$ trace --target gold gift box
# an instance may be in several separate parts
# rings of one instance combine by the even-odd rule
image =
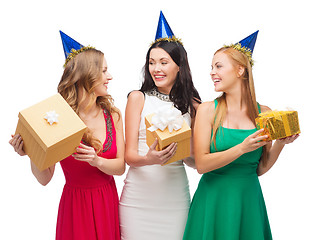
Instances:
[[[267,135],[269,136],[267,140],[267,141],[272,140],[279,139],[294,135],[300,133],[300,129],[299,124],[298,115],[297,111],[268,111],[260,114],[258,115],[260,116],[255,119],[257,129],[264,129],[264,132],[260,135]]]
[[[37,167],[40,170],[44,170],[75,152],[81,140],[86,129],[86,125],[82,121],[60,94],[57,94],[24,110],[19,113],[19,118],[16,130],[16,134],[21,134],[24,144],[23,149]],[[54,122],[51,124],[44,118],[49,111],[54,111],[58,116],[58,122]]]
[[[183,159],[190,156],[191,150],[190,152],[191,138],[191,129],[184,120],[181,129],[176,131],[174,130],[170,133],[167,127],[163,132],[159,129],[152,132],[147,129],[152,126],[151,121],[154,114],[151,114],[145,117],[146,131],[146,142],[149,147],[153,144],[156,138],[158,139],[158,144],[156,150],[160,151],[164,149],[173,142],[177,142],[177,148],[176,152],[173,157],[168,160],[164,165]]]

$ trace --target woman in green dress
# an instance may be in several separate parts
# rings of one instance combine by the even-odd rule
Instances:
[[[258,177],[268,171],[276,161],[285,144],[293,142],[299,135],[294,135],[274,142],[264,141],[268,136],[261,136],[262,130],[255,130],[255,119],[259,113],[270,110],[267,106],[257,105],[252,74],[252,53],[258,31],[236,44],[223,47],[216,52],[213,58],[211,75],[216,92],[223,92],[215,101],[202,103],[198,109],[196,117],[194,137],[195,146],[194,147],[196,166],[199,173],[203,174],[191,204],[183,240],[265,240],[272,239],[272,237],[264,201]]]

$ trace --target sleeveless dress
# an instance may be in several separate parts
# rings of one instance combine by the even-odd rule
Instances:
[[[272,238],[268,219],[264,200],[257,173],[256,172],[262,152],[262,147],[257,150],[244,154],[226,166],[204,174],[201,178],[197,189],[194,195],[191,205],[184,235],[184,240],[191,240],[195,239],[202,240],[268,240]],[[254,133],[257,129],[242,130],[244,129],[231,129],[220,126],[216,138],[216,151],[213,143],[210,147],[210,152],[217,152],[224,151],[242,142],[245,138]],[[218,103],[215,99],[215,109]]]
[[[97,168],[90,165],[89,163],[75,160],[71,155],[60,162],[65,176],[66,182],[63,191],[59,206],[56,233],[56,240],[119,240],[120,236],[118,214],[118,194],[113,176],[108,175],[104,173]],[[107,128],[106,139],[103,145],[103,149],[99,155],[102,157],[112,159],[116,157],[117,150],[116,143],[116,133],[112,117],[108,112],[104,110],[104,116]]]
[[[139,167],[130,167],[125,180],[125,184],[123,188],[119,208],[121,233],[122,240],[178,240],[182,239],[190,204],[190,197],[188,181],[184,165],[182,160],[163,166],[159,165],[151,165]],[[141,116],[141,120],[139,129],[138,152],[139,155],[146,155],[149,148],[146,143],[146,128],[144,120],[145,116],[152,113],[162,105],[172,105],[172,102],[168,101],[168,96],[154,90],[145,94],[145,101]],[[191,119],[189,114],[183,114],[190,127]]]

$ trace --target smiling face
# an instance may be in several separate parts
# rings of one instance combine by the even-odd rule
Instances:
[[[104,58],[101,70],[102,71],[101,76],[101,78],[99,79],[94,91],[97,97],[100,96],[104,96],[108,94],[107,91],[109,81],[112,80],[112,77],[108,71],[107,63],[105,59]]]
[[[177,75],[179,71],[179,67],[173,60],[167,52],[161,48],[154,48],[150,51],[149,62],[149,72],[158,90],[159,91],[166,94],[169,94],[175,82]]]
[[[244,69],[240,67],[235,64],[233,64],[233,62],[228,56],[225,52],[221,51],[215,54],[213,58],[212,65],[212,70],[210,74],[214,83],[216,93],[217,92],[226,92],[231,91],[235,89],[240,89],[241,85],[241,75],[244,70]]]

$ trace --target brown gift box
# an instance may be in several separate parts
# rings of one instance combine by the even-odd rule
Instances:
[[[24,110],[19,113],[19,118],[16,130],[16,134],[21,134],[24,144],[23,149],[37,167],[41,171],[51,166],[75,152],[81,140],[86,129],[86,126],[83,122],[63,98],[59,93]],[[49,111],[54,111],[58,116],[58,121],[51,124],[44,118]]]
[[[146,131],[146,142],[149,147],[153,144],[156,138],[158,139],[158,144],[156,150],[161,151],[173,142],[177,142],[177,148],[176,152],[172,158],[167,162],[164,165],[183,159],[190,156],[191,150],[190,152],[191,136],[191,129],[185,121],[183,121],[182,128],[176,131],[174,130],[170,133],[167,127],[163,132],[159,129],[152,132],[147,129],[152,126],[151,121],[152,116],[153,117],[154,113],[145,117]]]

